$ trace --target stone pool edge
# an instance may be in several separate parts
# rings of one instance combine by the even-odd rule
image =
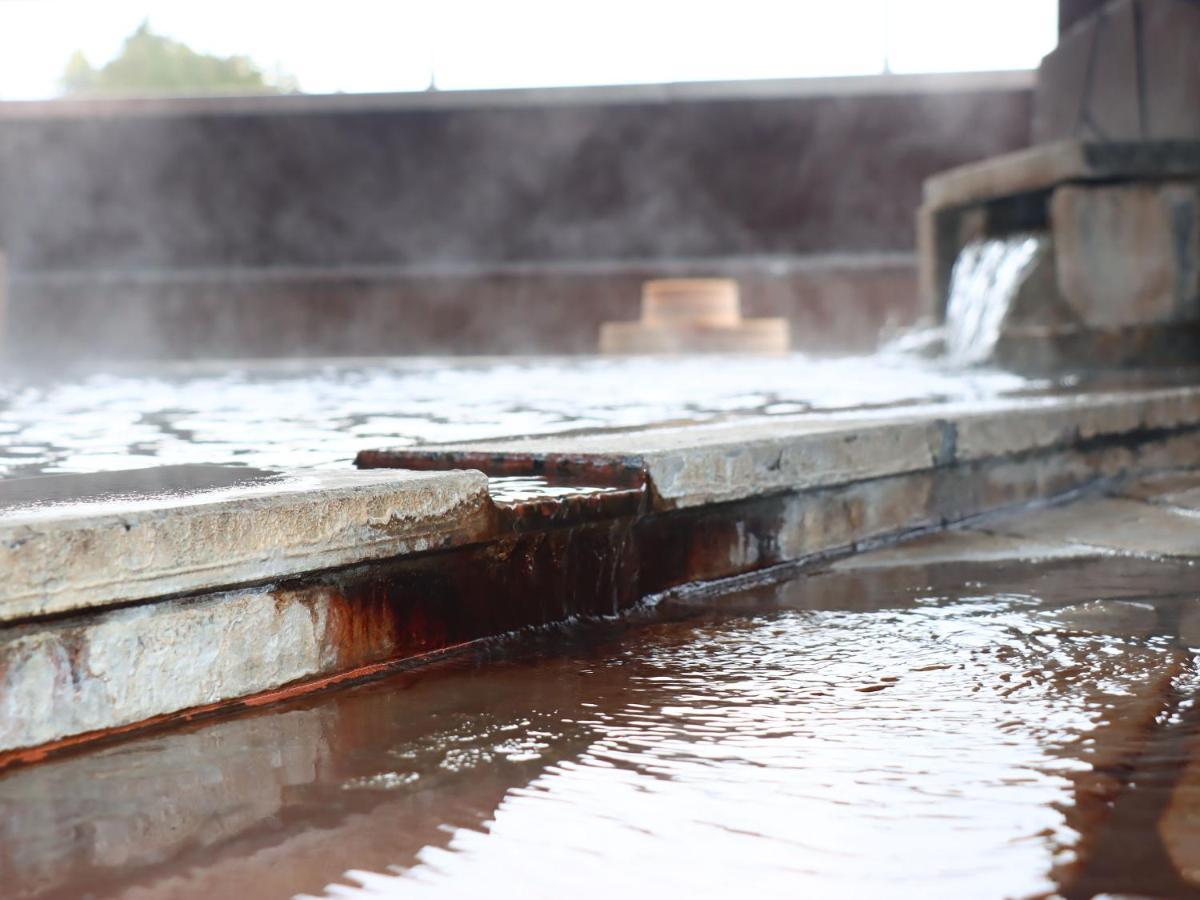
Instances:
[[[36,760],[53,750],[231,708],[260,705],[356,678],[371,677],[514,630],[586,615],[616,614],[652,594],[893,541],[1002,509],[1060,496],[1102,479],[1195,465],[1200,425],[1200,389],[1176,389],[990,402],[984,405],[775,419],[366,453],[363,464],[397,462],[450,472],[359,472],[352,498],[332,532],[343,538],[335,555],[281,555],[268,539],[255,551],[277,568],[242,583],[221,583],[213,567],[196,588],[112,599],[110,608],[0,603],[0,765]],[[459,466],[502,472],[560,472],[584,479],[620,469],[627,477],[612,499],[539,502],[536,516],[488,497],[483,474]],[[146,512],[140,522],[163,560],[172,560],[172,546],[211,526],[212,504],[194,501]],[[381,497],[398,486],[419,511],[386,540],[353,540],[373,523],[395,521]],[[296,492],[283,519],[328,502],[334,494],[318,489]],[[89,523],[76,516],[62,533],[80,534]],[[253,552],[234,572],[255,573]],[[424,493],[437,489],[443,500],[421,506]],[[52,516],[39,519],[44,534],[53,534]],[[175,584],[166,575],[137,584]],[[22,565],[19,544],[8,566]]]

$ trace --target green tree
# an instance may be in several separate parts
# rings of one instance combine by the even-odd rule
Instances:
[[[64,93],[71,95],[160,93],[177,94],[249,93],[278,93],[298,90],[295,80],[285,75],[269,77],[246,56],[221,57],[199,53],[182,43],[151,31],[145,20],[125,41],[121,53],[100,69],[93,68],[82,52],[73,53],[67,64],[61,80]]]

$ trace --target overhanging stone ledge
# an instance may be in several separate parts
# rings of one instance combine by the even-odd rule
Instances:
[[[188,493],[15,508],[0,515],[0,623],[185,593],[226,588],[464,543],[489,533],[493,513],[485,476],[478,472],[309,472],[259,484]]]
[[[1105,439],[1200,428],[1200,389],[1190,386],[1066,396],[1030,396],[872,411],[777,417],[678,427],[400,448],[360,452],[357,463],[365,468],[412,465],[422,468],[469,464],[508,474],[552,460],[568,460],[599,471],[618,465],[642,470],[659,509],[684,509],[781,492],[809,490],[913,472],[961,462],[973,462]]]
[[[1039,145],[955,168],[926,179],[923,193],[923,208],[935,211],[1051,189],[1065,183],[1147,180],[1194,176],[1200,168],[1200,141],[1134,141],[1100,142],[1064,140]]]
[[[1195,393],[1172,389],[1068,398],[1017,397],[978,411],[968,404],[749,422],[706,427],[542,438],[519,443],[558,450],[617,448],[622,442],[642,455],[573,455],[571,464],[628,478],[635,457],[652,473],[655,453],[667,460],[697,451],[694,470],[681,465],[674,483],[684,503],[656,508],[621,502],[573,525],[552,517],[550,528],[505,529],[504,503],[490,499],[481,472],[388,473],[418,493],[430,484],[422,479],[452,477],[468,498],[479,498],[481,533],[443,552],[407,552],[239,589],[211,590],[8,625],[0,642],[0,768],[144,728],[277,701],[342,682],[378,676],[430,655],[454,652],[512,630],[588,615],[612,615],[666,590],[854,551],[1119,480],[1133,473],[1176,470],[1194,464],[1197,439]],[[475,459],[506,462],[514,444],[503,441],[497,451],[439,451],[456,466]],[[1013,425],[1008,443],[992,445],[970,426],[991,420]],[[833,453],[841,482],[820,486],[830,472],[814,466],[820,451]],[[889,432],[905,435],[912,453],[887,456]],[[729,488],[739,478],[742,499],[714,500]],[[375,510],[370,516],[379,526],[398,520]],[[624,491],[645,492],[650,484],[636,478]],[[975,439],[982,459],[965,458]],[[363,472],[359,483],[370,483],[382,473]]]

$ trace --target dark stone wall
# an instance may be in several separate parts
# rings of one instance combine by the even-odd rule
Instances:
[[[741,280],[746,314],[788,316],[799,347],[822,351],[871,348],[881,329],[915,317],[914,218],[923,179],[939,170],[1028,144],[1031,97],[1026,87],[945,90],[741,99],[534,102],[465,106],[436,97],[423,108],[404,108],[385,98],[278,98],[262,102],[219,101],[24,107],[0,104],[0,246],[10,255],[10,297],[0,359],[53,366],[60,360],[323,354],[593,352],[602,320],[637,317],[639,281],[662,274],[728,275]]]
[[[1095,14],[1106,4],[1109,0],[1058,0],[1059,8],[1059,30],[1060,36],[1078,22]]]
[[[1045,57],[1040,70],[1035,94],[1033,132],[1036,143],[1075,137],[1093,140],[1200,140],[1200,3],[1195,0],[1112,0],[1103,6],[1103,16],[1084,19],[1062,38],[1057,48]]]
[[[1029,139],[1030,97],[1024,89],[975,92],[473,109],[407,109],[341,112],[71,117],[0,117],[0,241],[16,271],[472,263],[909,251],[913,244],[913,218],[923,178],[947,167],[1026,145]]]

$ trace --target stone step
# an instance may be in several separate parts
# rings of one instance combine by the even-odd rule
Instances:
[[[9,507],[0,512],[0,554],[10,575],[0,587],[0,764],[29,761],[87,742],[239,708],[258,706],[453,654],[509,631],[626,610],[652,596],[689,590],[689,585],[749,576],[878,545],[978,516],[1069,493],[1104,479],[1195,464],[1200,390],[1163,388],[796,416],[363,453],[364,471],[292,474],[223,487]]]

